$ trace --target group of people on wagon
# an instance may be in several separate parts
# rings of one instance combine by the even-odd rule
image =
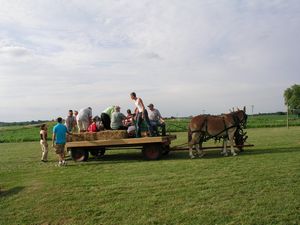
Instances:
[[[121,106],[111,106],[102,111],[101,115],[93,117],[92,108],[90,107],[84,108],[77,111],[69,110],[68,115],[65,120],[65,124],[69,132],[95,132],[103,130],[127,130],[129,136],[136,137],[142,137],[141,133],[143,126],[147,127],[147,132],[149,136],[158,136],[159,134],[158,128],[161,128],[161,135],[165,137],[166,133],[165,122],[158,109],[156,109],[152,103],[147,106],[149,109],[149,113],[146,108],[141,98],[137,97],[135,92],[130,93],[130,98],[134,101],[135,109],[133,113],[128,108],[126,116],[121,111]]]

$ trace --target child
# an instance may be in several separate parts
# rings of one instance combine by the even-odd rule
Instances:
[[[41,161],[43,162],[47,162],[48,151],[47,134],[47,126],[46,124],[42,124],[40,128],[40,143],[42,150],[42,156]]]
[[[93,118],[93,122],[92,123],[88,128],[88,132],[97,132],[97,129],[96,118]]]

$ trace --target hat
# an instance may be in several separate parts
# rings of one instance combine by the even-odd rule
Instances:
[[[151,103],[146,107],[153,107],[155,106]]]

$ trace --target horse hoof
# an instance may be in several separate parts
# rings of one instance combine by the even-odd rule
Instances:
[[[189,157],[192,159],[194,159],[196,157],[193,155]]]
[[[237,153],[234,153],[233,156],[237,156]]]

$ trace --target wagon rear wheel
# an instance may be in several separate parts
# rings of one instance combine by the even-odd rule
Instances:
[[[96,148],[98,149],[93,149],[89,150],[90,154],[95,157],[100,157],[104,156],[106,150],[104,149],[106,148]]]
[[[144,157],[146,158],[144,159],[151,160],[156,160],[160,158],[162,154],[162,148],[161,144],[146,144],[148,145],[144,145],[143,148],[142,152]]]
[[[72,149],[71,152],[71,157],[74,161],[78,162],[87,161],[87,160],[89,156],[89,152],[87,150],[81,149]]]

